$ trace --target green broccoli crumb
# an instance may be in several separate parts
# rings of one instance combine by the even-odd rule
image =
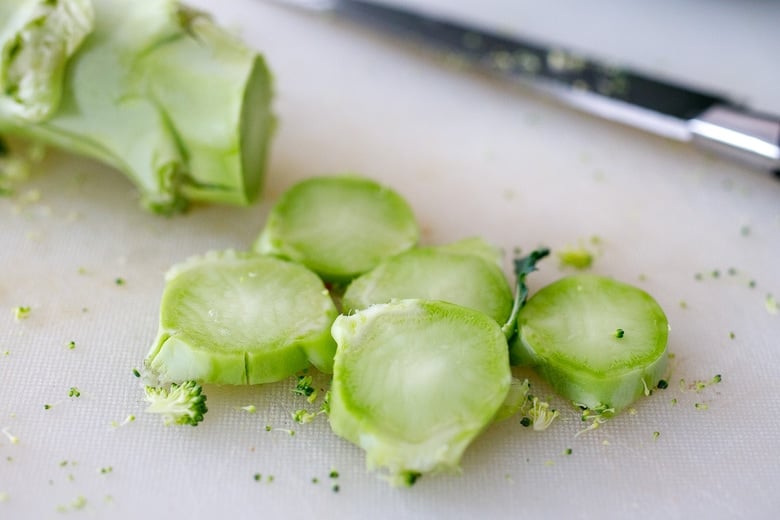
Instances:
[[[730,331],[729,334],[729,338],[733,340],[736,337],[734,332],[732,331]]]
[[[292,413],[292,417],[294,421],[300,424],[305,424],[309,423],[314,420],[317,414],[309,411],[305,409],[299,409]]]
[[[589,408],[583,405],[578,405],[582,411],[580,419],[583,422],[591,421],[589,425],[575,434],[576,437],[586,432],[597,429],[603,424],[613,417],[615,413],[615,409],[603,404],[594,408]]]
[[[625,332],[623,329],[619,328],[617,328],[614,334],[616,338],[623,338],[625,334]]]
[[[419,472],[412,471],[408,471],[403,474],[403,481],[406,486],[409,487],[413,486],[421,477],[423,475]]]
[[[145,386],[145,400],[150,403],[145,412],[160,414],[166,426],[174,424],[197,426],[203,419],[208,410],[206,404],[206,396],[203,392],[200,384],[194,381],[187,381],[180,384],[173,383],[169,388]]]
[[[68,342],[67,347],[69,350],[73,350],[76,348],[76,344],[75,341],[72,340]]]
[[[774,315],[778,314],[778,304],[775,298],[772,294],[767,294],[765,300],[765,309],[769,314]]]
[[[299,375],[297,379],[295,388],[293,389],[293,393],[306,397],[310,403],[316,399],[317,395],[316,389],[312,385],[313,380],[311,375]]]
[[[571,455],[573,453],[573,449],[572,448],[568,448],[564,450],[564,454],[567,455]]]
[[[658,431],[654,431],[653,434],[653,439],[655,440],[659,438],[660,436],[660,432]]]
[[[719,374],[714,375],[709,381],[701,380],[696,380],[691,384],[689,388],[697,392],[700,392],[706,388],[712,385],[720,383],[722,380],[722,376]]]
[[[98,469],[98,473],[103,475],[108,474],[113,472],[113,467],[111,466],[105,466],[107,467],[102,467]]]
[[[87,499],[83,496],[78,496],[72,501],[66,505],[60,505],[55,508],[59,512],[66,512],[70,510],[81,510],[85,508],[87,504]]]
[[[17,321],[23,320],[28,318],[31,312],[31,306],[18,306],[13,309],[14,316]]]
[[[8,440],[11,444],[18,444],[21,440],[16,436],[10,432],[8,425],[1,430],[0,431]]]
[[[252,404],[240,407],[240,409],[248,413],[249,414],[255,414],[257,410],[256,406]]]
[[[260,473],[256,473],[253,475],[253,479],[258,482],[262,480],[262,476]]]
[[[126,282],[124,278],[118,277],[115,280],[115,284],[118,286],[122,286],[126,284]]]
[[[117,428],[125,426],[135,421],[136,417],[132,414],[130,414],[121,422],[116,421],[112,421],[110,425],[114,428]]]
[[[334,479],[338,478],[339,476],[339,472],[335,470],[331,470],[329,474],[329,478]]]
[[[594,254],[582,246],[577,248],[566,248],[558,252],[558,257],[562,266],[567,267],[571,267],[579,270],[583,270],[591,267],[594,260]]]
[[[140,372],[137,368],[133,368],[132,371],[133,376],[137,378],[139,378],[141,377],[141,373]]]
[[[520,421],[520,424],[525,427],[532,426],[535,431],[542,431],[548,428],[559,415],[557,410],[550,408],[549,403],[542,401],[533,395],[527,394],[525,404],[519,409],[523,416]]]
[[[667,389],[668,387],[668,383],[666,380],[662,379],[658,381],[657,386],[658,389]]]
[[[68,396],[71,397],[75,397],[77,398],[81,396],[81,394],[80,390],[76,387],[72,387],[69,389]]]
[[[338,493],[340,491],[340,487],[339,484],[335,484],[332,486],[332,490],[334,493]]]
[[[695,409],[700,410],[706,410],[708,409],[708,405],[705,403],[698,402],[694,404]]]

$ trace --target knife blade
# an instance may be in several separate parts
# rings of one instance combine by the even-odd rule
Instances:
[[[420,11],[361,0],[276,0],[286,4],[328,13],[390,34],[408,41],[413,40],[497,77],[519,83],[553,97],[566,104],[602,118],[625,124],[678,141],[689,142],[755,168],[772,171],[780,178],[780,116],[753,111],[718,94],[703,91],[635,70],[601,62],[563,48],[552,47],[513,35],[505,35]]]

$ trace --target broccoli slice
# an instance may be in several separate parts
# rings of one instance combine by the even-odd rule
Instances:
[[[481,239],[470,239],[442,246],[413,249],[384,260],[376,268],[357,278],[348,286],[342,301],[344,312],[362,309],[377,303],[386,303],[392,300],[413,298],[446,301],[481,311],[503,325],[508,319],[512,308],[512,293],[506,278],[496,261],[497,252]]]
[[[194,381],[187,381],[180,384],[172,383],[169,388],[145,386],[145,400],[151,404],[144,411],[161,415],[166,426],[174,424],[197,426],[203,419],[208,410],[206,404],[206,396],[203,392],[201,385]]]
[[[519,333],[510,346],[513,359],[523,360],[532,365],[560,395],[589,410],[619,412],[656,385],[665,375],[667,364],[667,344],[669,325],[663,310],[651,296],[640,289],[605,277],[583,274],[563,278],[539,290],[519,312],[518,323]]]
[[[329,282],[347,282],[355,277],[372,269],[384,258],[403,252],[415,245],[419,237],[419,230],[412,211],[404,199],[394,191],[371,180],[354,175],[338,175],[311,178],[298,183],[283,194],[271,210],[265,226],[254,246],[256,251],[289,259],[303,264]]]
[[[131,0],[94,0],[94,26],[75,54],[58,53],[56,63],[41,63],[35,42],[52,38],[48,23],[28,27],[36,37],[18,39],[17,32],[3,31],[1,45],[16,57],[6,69],[16,71],[16,63],[24,63],[27,77],[41,85],[50,98],[44,116],[26,120],[8,106],[19,96],[13,91],[0,91],[0,132],[37,140],[102,161],[126,173],[141,192],[142,205],[158,213],[171,213],[184,209],[191,200],[245,205],[254,199],[262,184],[268,144],[275,121],[270,111],[271,77],[262,57],[214,24],[207,16],[181,6],[175,1],[136,2]],[[56,87],[48,70],[63,69],[61,94]],[[87,25],[63,24],[62,35]],[[9,14],[13,15],[23,12],[21,6]],[[40,4],[65,5],[41,0]]]
[[[333,432],[365,449],[369,469],[386,468],[391,483],[409,485],[415,481],[408,476],[456,470],[464,450],[493,420],[509,392],[511,378],[506,339],[497,322],[481,312],[441,301],[401,300],[386,304],[377,304],[348,316],[337,317],[331,332],[338,345],[329,402],[330,408],[329,419]]]
[[[159,333],[146,358],[146,366],[163,382],[195,380],[201,383],[232,384],[252,384],[280,381],[312,365],[325,372],[332,371],[335,344],[330,335],[330,327],[337,314],[336,308],[322,282],[315,274],[298,264],[257,254],[222,251],[195,257],[170,269],[161,301]]]

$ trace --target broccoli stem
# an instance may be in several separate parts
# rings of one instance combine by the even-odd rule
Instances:
[[[39,141],[102,161],[124,172],[139,188],[143,206],[157,213],[172,213],[184,209],[191,200],[245,205],[254,199],[262,184],[268,141],[275,122],[270,111],[271,77],[262,57],[223,31],[202,14],[180,7],[176,1],[138,2],[130,0],[94,0],[95,24],[81,46],[72,56],[59,55],[58,66],[63,69],[61,98],[57,108],[38,118],[23,118],[8,107],[15,96],[0,90],[0,131]],[[27,40],[18,41],[6,31],[0,34],[2,48],[22,45],[15,55],[34,53]],[[45,26],[35,28],[43,39],[48,33]],[[47,89],[54,105],[55,87]],[[44,67],[31,59],[33,69]]]

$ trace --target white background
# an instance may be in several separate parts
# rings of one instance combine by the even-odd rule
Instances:
[[[342,23],[255,0],[197,1],[191,4],[207,9],[266,55],[276,76],[276,110],[280,120],[262,201],[248,209],[200,206],[184,216],[166,220],[140,211],[133,188],[120,174],[88,161],[53,152],[18,197],[0,199],[0,426],[19,438],[17,445],[0,435],[0,519],[57,518],[80,496],[87,505],[67,515],[94,518],[393,518],[769,518],[778,510],[780,317],[764,308],[768,293],[780,297],[780,183],[765,173],[750,171],[677,144],[565,109],[523,90],[444,66],[426,53]],[[143,413],[142,391],[133,376],[154,337],[165,269],[181,259],[215,248],[248,248],[261,228],[270,203],[285,189],[303,177],[354,170],[390,185],[410,200],[430,245],[478,234],[509,251],[547,245],[555,250],[601,237],[593,271],[639,285],[657,298],[671,319],[672,384],[596,431],[574,438],[581,425],[575,410],[551,395],[562,416],[546,433],[527,431],[514,418],[493,426],[466,451],[462,474],[422,478],[412,489],[393,489],[365,470],[361,451],[331,434],[325,419],[296,426],[289,413],[305,404],[291,393],[292,381],[252,388],[207,388],[210,412],[198,428],[164,428],[158,418]],[[780,113],[779,4],[770,2],[685,1],[487,2],[406,1],[507,31],[526,34],[724,92],[761,110]],[[533,290],[568,273],[552,258],[530,279]],[[697,393],[687,386],[722,373],[723,382]],[[16,323],[12,308],[30,304],[30,318]],[[138,420],[120,428],[111,426],[131,413]],[[27,189],[38,190],[41,200],[26,204]],[[66,396],[73,385],[83,392],[78,400]],[[252,416],[239,408],[250,403],[258,408]],[[546,397],[550,390],[539,382],[536,392]]]

